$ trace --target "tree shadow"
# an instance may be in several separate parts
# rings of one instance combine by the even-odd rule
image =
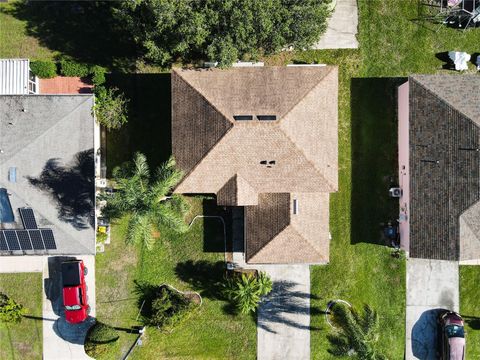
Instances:
[[[471,329],[476,330],[480,330],[480,317],[465,315],[461,315],[462,317]]]
[[[399,202],[389,197],[388,192],[389,187],[398,185],[397,114],[397,89],[399,85],[405,82],[407,78],[352,78],[351,83],[351,108],[352,114],[351,121],[352,125],[351,144],[352,152],[351,157],[352,167],[351,184],[351,240],[352,244],[364,242],[382,245],[390,244],[383,233],[383,225],[386,221],[397,219],[399,211]]]
[[[288,326],[307,331],[320,329],[293,320],[291,315],[298,314],[302,315],[317,314],[320,310],[316,308],[312,311],[311,307],[306,303],[306,299],[316,298],[316,296],[311,294],[293,290],[291,289],[297,284],[287,281],[273,282],[272,292],[263,299],[257,311],[257,326],[268,332],[275,333],[274,324],[284,324]]]
[[[114,10],[115,2],[101,1],[20,1],[12,4],[9,8],[2,11],[20,20],[25,21],[27,34],[39,40],[40,44],[52,50],[57,51],[83,62],[107,66],[111,68],[126,71],[134,69],[137,56],[137,50],[131,34],[115,18]]]
[[[89,149],[76,154],[70,165],[65,165],[61,163],[59,159],[49,159],[38,178],[28,177],[30,184],[49,194],[56,203],[58,211],[58,215],[59,219],[70,224],[77,229],[84,229],[89,227],[94,227],[94,219],[93,215],[94,205],[94,153],[93,149]]]
[[[224,281],[225,271],[225,265],[223,261],[214,262],[202,260],[197,261],[190,260],[176,264],[175,272],[179,279],[189,284],[193,290],[198,291],[202,297],[218,300],[225,300],[225,299],[222,293],[222,282]]]
[[[106,153],[107,176],[111,177],[112,169],[132,159],[134,153],[138,151],[146,155],[151,168],[155,168],[168,159],[172,153],[171,140],[171,79],[170,74],[122,74],[117,73],[107,75],[107,85],[118,88],[129,100],[129,113],[128,122],[120,129],[107,132],[106,139]]]

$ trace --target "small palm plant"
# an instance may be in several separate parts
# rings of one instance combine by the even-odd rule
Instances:
[[[256,277],[252,275],[243,274],[239,276],[227,279],[223,285],[224,289],[223,292],[226,298],[232,302],[233,302],[237,310],[243,314],[247,314],[256,311],[257,308],[262,298],[270,293],[272,289],[272,282],[266,273],[262,272]]]
[[[363,314],[360,314],[352,308],[340,303],[336,303],[332,308],[334,323],[338,326],[337,334],[329,335],[328,338],[331,344],[329,351],[332,355],[339,356],[348,356],[355,355],[358,360],[384,360],[387,358],[376,350],[376,346],[379,336],[379,321],[378,314],[367,305],[364,306]]]
[[[188,210],[188,206],[183,197],[179,195],[167,196],[178,183],[182,177],[182,173],[176,169],[173,157],[159,167],[154,177],[151,176],[145,155],[136,153],[132,162],[114,170],[113,174],[117,191],[113,196],[103,195],[103,199],[107,200],[107,205],[102,212],[107,218],[117,218],[126,214],[130,214],[126,239],[127,243],[143,243],[148,249],[152,248],[157,237],[160,227],[165,226],[179,233],[184,232],[188,229],[183,217]]]

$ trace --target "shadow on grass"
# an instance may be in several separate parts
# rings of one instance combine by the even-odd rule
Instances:
[[[205,218],[203,230],[204,232],[204,240],[203,251],[205,252],[222,253],[226,251],[231,251],[232,245],[231,237],[232,237],[232,207],[225,207],[217,206],[216,199],[212,198],[206,198],[202,200],[203,215],[208,216],[219,216],[223,219],[223,223],[219,218]]]
[[[222,293],[222,287],[221,285],[224,280],[225,270],[225,265],[223,261],[214,262],[202,260],[196,261],[190,260],[176,264],[175,272],[179,279],[189,284],[193,290],[198,291],[202,297],[218,300],[224,300]]]
[[[397,88],[408,79],[404,78],[352,78],[351,83],[352,134],[351,138],[352,154],[351,228],[351,240],[353,244],[362,242],[383,245],[388,244],[383,234],[383,224],[390,220],[398,219],[398,201],[389,197],[388,192],[389,187],[397,185],[398,180],[397,139]]]
[[[107,66],[113,69],[126,71],[134,69],[137,53],[132,36],[120,24],[115,18],[113,10],[114,2],[90,1],[19,1],[14,3],[7,9],[2,10],[6,13],[26,22],[26,28],[27,34],[38,39],[41,45],[53,50],[72,57],[80,61]]]
[[[129,100],[129,116],[128,123],[119,130],[114,130],[107,133],[107,176],[111,176],[112,170],[123,163],[132,159],[135,152],[140,151],[147,157],[150,167],[154,169],[169,158],[172,152],[171,145],[171,81],[170,74],[121,74],[117,73],[107,76],[107,84],[117,88],[124,93]]]

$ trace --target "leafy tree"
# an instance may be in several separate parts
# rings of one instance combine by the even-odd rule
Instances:
[[[226,279],[226,281],[223,285],[224,289],[223,290],[224,296],[229,300],[233,302],[237,310],[243,314],[247,314],[256,311],[257,308],[262,298],[272,291],[272,284],[271,280],[266,273],[261,272],[258,277],[251,275],[244,274],[231,278]]]
[[[123,93],[118,92],[118,89],[114,88],[105,89],[103,86],[96,86],[95,88],[96,100],[94,108],[95,115],[98,122],[109,129],[118,129],[128,121],[127,115],[128,113],[128,107],[127,109],[128,102]]]
[[[105,75],[107,70],[103,67],[98,65],[94,65],[90,70],[90,72],[92,76],[92,82],[95,86],[99,86],[104,84],[106,80]]]
[[[327,336],[332,346],[328,351],[333,355],[338,356],[345,356],[355,354],[356,358],[360,360],[384,360],[387,358],[376,350],[376,346],[379,336],[379,321],[378,314],[367,305],[364,306],[363,314],[360,314],[353,309],[343,304],[337,303],[332,308],[334,323],[338,326],[338,330],[336,334]]]
[[[40,78],[53,78],[57,76],[57,68],[56,64],[52,61],[34,61],[30,62],[30,68],[33,73]]]
[[[0,293],[0,322],[9,323],[17,323],[21,322],[22,318],[26,311],[26,310],[23,306],[7,296],[6,294]]]
[[[84,347],[86,354],[94,358],[97,358],[113,349],[115,343],[119,338],[118,331],[114,328],[106,324],[97,321],[89,330],[86,338]]]
[[[299,48],[307,48],[317,41],[326,27],[326,20],[329,14],[329,0],[181,0],[138,0],[121,2],[115,12],[120,22],[130,31],[146,58],[163,66],[170,64],[179,57],[186,61],[200,56],[219,61],[221,66],[228,66],[238,58],[256,59],[263,53],[269,54],[288,46]]]
[[[151,176],[146,157],[140,153],[136,153],[132,163],[128,163],[121,167],[114,169],[113,175],[116,183],[117,191],[114,195],[103,195],[102,199],[107,200],[107,205],[102,211],[109,219],[129,214],[130,218],[128,226],[126,239],[127,243],[144,243],[149,250],[153,247],[158,232],[162,226],[166,226],[177,232],[183,232],[187,230],[187,226],[182,218],[189,208],[183,197],[179,195],[167,196],[181,179],[182,173],[175,166],[175,161],[172,157],[158,168],[154,177]]]
[[[157,291],[156,295],[151,304],[150,315],[144,320],[150,325],[155,326],[161,329],[171,329],[185,320],[198,305],[191,301],[182,294],[166,286],[161,286]]]

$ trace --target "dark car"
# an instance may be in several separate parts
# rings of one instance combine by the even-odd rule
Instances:
[[[464,321],[460,315],[451,311],[444,311],[439,314],[438,320],[439,324],[439,342],[440,360],[465,360],[465,340]]]
[[[64,262],[61,265],[63,289],[63,302],[64,304],[66,321],[70,323],[80,323],[87,319],[89,310],[85,277],[87,270],[82,260],[73,260]]]

